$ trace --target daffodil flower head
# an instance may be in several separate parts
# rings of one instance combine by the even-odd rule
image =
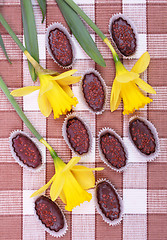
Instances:
[[[55,118],[59,118],[59,116],[65,114],[72,109],[72,106],[76,106],[78,102],[77,98],[74,95],[69,85],[79,82],[81,77],[71,76],[73,74],[78,70],[70,70],[61,74],[58,73],[47,69],[46,70],[41,67],[30,55],[26,50],[25,54],[34,67],[39,78],[40,84],[40,86],[30,86],[17,89],[11,92],[11,95],[18,97],[19,96],[24,96],[29,94],[37,90],[39,90],[38,101],[38,105],[41,112],[45,117],[48,117],[51,113],[53,109],[54,117]]]
[[[42,193],[51,185],[50,192],[50,196],[53,202],[54,201],[58,198],[58,195],[65,204],[66,204],[65,209],[68,211],[72,211],[72,209],[84,202],[87,201],[89,202],[92,198],[92,194],[87,192],[86,190],[87,190],[94,187],[95,185],[95,178],[93,173],[94,169],[96,171],[100,171],[104,169],[102,168],[88,168],[84,166],[78,165],[76,165],[80,159],[80,157],[73,157],[66,165],[60,158],[56,157],[54,160],[55,169],[55,173],[48,183],[32,194],[31,197],[37,196],[38,195]]]
[[[122,99],[124,104],[124,109],[123,114],[127,114],[135,112],[134,111],[144,107],[144,106],[153,101],[149,97],[145,97],[142,93],[138,87],[147,92],[152,94],[156,94],[156,91],[148,84],[139,77],[139,74],[145,71],[147,68],[149,64],[150,60],[150,56],[148,52],[145,52],[136,63],[133,67],[130,72],[126,69],[120,61],[121,60],[115,61],[116,71],[116,76],[113,83],[111,94],[110,102],[110,106],[111,112],[112,112],[117,109]]]

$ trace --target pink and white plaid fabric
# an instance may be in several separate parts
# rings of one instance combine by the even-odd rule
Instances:
[[[80,101],[79,87],[76,83],[73,87],[74,95],[79,98],[79,103],[75,109],[87,122],[91,129],[93,137],[93,152],[87,157],[80,161],[87,166],[101,166],[106,167],[104,171],[96,173],[96,179],[107,178],[112,182],[124,200],[124,217],[122,223],[113,227],[104,222],[95,209],[94,202],[86,203],[70,212],[65,211],[62,203],[58,198],[58,202],[64,211],[66,216],[69,228],[67,234],[61,239],[68,240],[150,240],[167,240],[167,234],[166,224],[167,220],[167,116],[167,38],[167,0],[75,0],[108,37],[108,26],[110,17],[116,13],[123,13],[132,19],[136,25],[139,35],[139,48],[132,60],[122,59],[128,70],[147,49],[151,56],[151,62],[147,71],[143,74],[142,78],[153,86],[158,93],[152,97],[154,101],[143,109],[135,113],[140,116],[145,117],[155,125],[159,134],[161,151],[158,157],[152,162],[147,162],[136,154],[134,147],[130,145],[127,134],[127,127],[129,116],[122,116],[122,105],[112,114],[109,109],[109,96],[105,112],[101,115],[91,114]],[[33,215],[32,199],[28,198],[32,192],[46,183],[54,173],[53,162],[47,150],[41,145],[45,162],[45,168],[39,173],[32,173],[20,167],[11,156],[8,139],[12,130],[20,129],[29,132],[29,131],[17,115],[0,89],[0,218],[0,240],[50,240],[54,238],[45,232]],[[53,115],[46,119],[40,112],[37,103],[37,93],[36,92],[17,100],[27,116],[40,133],[55,149],[60,157],[67,162],[72,155],[62,136],[62,124],[64,120],[64,115],[54,121]],[[125,173],[117,173],[108,168],[100,159],[97,147],[97,138],[99,130],[104,127],[111,127],[122,137],[130,151],[130,163]],[[0,48],[0,73],[10,90],[24,86],[33,85],[28,69],[27,61],[22,53],[1,25],[0,30],[9,56],[12,61],[12,66],[8,62]],[[54,0],[47,0],[47,11],[45,23],[41,24],[42,16],[37,1],[33,0],[33,4],[37,28],[40,54],[40,62],[43,67],[52,69],[62,72],[63,70],[56,65],[46,51],[45,42],[45,33],[47,26],[56,21],[61,22],[67,26]],[[82,75],[84,71],[90,68],[96,68],[105,80],[109,94],[116,71],[114,65],[110,51],[94,32],[90,31],[106,61],[107,67],[103,68],[94,63],[83,51],[73,37],[77,50],[77,60],[73,66],[78,70],[78,75]],[[20,0],[0,0],[0,11],[6,19],[19,38],[23,41],[23,33],[20,4]]]

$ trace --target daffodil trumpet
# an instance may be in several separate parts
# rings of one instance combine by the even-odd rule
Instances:
[[[133,113],[134,111],[144,107],[144,106],[153,101],[149,97],[145,97],[139,88],[143,90],[148,93],[156,94],[156,91],[148,84],[139,77],[139,74],[145,71],[149,64],[150,60],[150,56],[148,52],[145,52],[136,63],[132,69],[128,71],[121,62],[114,48],[109,40],[97,26],[84,12],[73,0],[62,0],[65,2],[92,28],[103,41],[109,48],[111,50],[113,58],[115,64],[116,74],[113,84],[111,93],[110,102],[110,106],[111,112],[117,109],[122,99],[124,104],[124,109],[123,114]]]
[[[77,206],[78,206],[85,201],[90,201],[92,197],[91,193],[85,191],[95,186],[95,179],[93,171],[100,171],[104,168],[89,168],[80,165],[76,165],[79,161],[81,157],[75,157],[70,160],[66,165],[61,158],[59,158],[57,154],[54,150],[45,139],[41,136],[28,119],[23,112],[16,101],[11,94],[9,90],[4,82],[0,76],[0,86],[3,91],[10,102],[20,117],[32,133],[49,151],[54,162],[55,169],[55,173],[48,183],[32,194],[31,198],[32,197],[36,196],[42,193],[51,185],[50,192],[50,197],[54,202],[59,196],[66,205],[66,210],[70,211]]]
[[[49,116],[53,109],[54,117],[55,119],[71,110],[73,106],[75,107],[78,102],[77,98],[74,95],[69,85],[79,82],[81,78],[80,76],[71,76],[78,70],[70,70],[61,74],[57,72],[47,69],[45,69],[33,58],[20,41],[1,14],[0,15],[0,21],[5,28],[16,43],[18,45],[34,68],[37,75],[39,76],[40,86],[30,86],[17,89],[11,92],[12,96],[18,97],[27,95],[35,91],[39,90],[38,99],[38,105],[41,112],[45,117]]]
[[[46,189],[50,187],[50,196],[53,202],[54,201],[59,197],[57,196],[59,196],[65,205],[66,203],[65,209],[68,211],[72,211],[72,209],[84,202],[87,201],[89,202],[92,198],[92,194],[86,191],[87,190],[91,188],[94,188],[95,184],[95,180],[94,176],[93,171],[100,171],[104,169],[102,168],[88,168],[84,166],[80,165],[75,165],[79,162],[80,158],[81,157],[74,157],[66,164],[59,158],[56,156],[52,159],[54,159],[55,173],[51,179],[42,187],[31,195],[31,197],[34,197],[43,193]],[[53,155],[53,151],[52,149],[52,153]]]

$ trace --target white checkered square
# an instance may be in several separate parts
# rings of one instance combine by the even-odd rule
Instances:
[[[143,214],[144,215],[126,215],[128,214],[124,215],[123,233],[123,240],[146,240],[147,238],[147,215]]]
[[[146,214],[147,212],[147,189],[123,189],[123,193],[124,209],[124,213],[127,214]]]
[[[123,4],[123,15],[124,13],[126,17],[127,15],[134,24],[138,33],[146,33],[147,28],[146,23],[146,5],[144,4],[133,4],[132,8],[131,6],[130,8],[129,4]],[[140,16],[140,20],[139,22],[139,18]]]
[[[33,190],[23,190],[23,215],[34,215],[34,204],[35,198],[30,198],[30,197],[37,189]]]
[[[129,163],[127,168],[125,172],[123,174],[123,188],[126,189],[131,189],[129,188],[138,189],[147,189],[147,163]]]
[[[93,215],[89,215],[84,214],[80,215],[72,215],[72,240],[94,240],[95,238],[95,216]]]
[[[23,214],[23,240],[45,240],[45,230],[41,227],[41,223],[34,217],[36,216],[24,216]]]

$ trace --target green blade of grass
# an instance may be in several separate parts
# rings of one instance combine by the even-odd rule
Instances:
[[[41,10],[43,17],[42,22],[43,24],[44,20],[46,13],[46,0],[37,0]]]
[[[88,31],[82,22],[80,18],[74,10],[65,2],[61,0],[56,0],[57,3],[61,12],[65,19],[73,34],[83,49],[95,62],[104,67],[105,66],[106,66],[105,62],[97,47],[95,43],[91,37]]]
[[[38,44],[36,27],[34,15],[33,9],[32,5],[31,0],[21,0],[21,4],[22,16],[24,32],[25,42],[26,47],[28,51],[35,60],[39,63],[39,53]],[[33,81],[36,81],[37,77],[35,70],[31,64],[32,63],[28,62],[30,74]]]
[[[9,63],[12,64],[7,54],[4,44],[1,34],[0,35],[0,45]]]

